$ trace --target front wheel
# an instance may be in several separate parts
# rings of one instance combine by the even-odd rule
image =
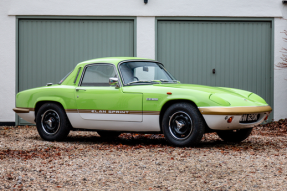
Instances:
[[[176,146],[190,146],[195,145],[201,140],[204,133],[205,125],[203,118],[196,107],[188,103],[177,103],[172,105],[168,108],[164,114],[162,121],[162,128],[164,135],[168,142]]]
[[[240,142],[244,140],[251,134],[252,130],[252,128],[246,128],[248,129],[231,130],[227,130],[217,131],[217,135],[224,141],[228,142],[232,142],[236,143]]]
[[[44,103],[46,104],[42,105],[37,113],[36,120],[36,124],[38,132],[42,139],[49,141],[60,141],[66,138],[70,131],[70,128],[68,119],[65,112],[62,107],[57,104],[53,103]]]

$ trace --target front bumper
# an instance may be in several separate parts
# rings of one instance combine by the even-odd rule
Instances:
[[[266,116],[269,115],[272,110],[273,109],[269,106],[260,106],[256,107],[203,107],[199,108],[199,109],[203,116],[206,122],[210,129],[217,130],[230,130],[239,129],[250,128],[263,122]],[[260,114],[260,115],[259,119],[255,122],[249,123],[241,123],[240,120],[243,114],[254,114],[252,113],[256,113]],[[232,123],[228,123],[227,120],[229,117],[233,117]]]

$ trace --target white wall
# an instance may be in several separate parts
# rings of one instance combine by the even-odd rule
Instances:
[[[0,122],[11,121],[15,121],[15,115],[12,109],[15,105],[15,68],[16,48],[15,44],[16,34],[16,15],[43,15],[86,16],[137,16],[137,56],[155,59],[155,16],[178,16],[241,17],[271,17],[275,18],[274,27],[275,25],[274,44],[274,62],[275,64],[281,61],[281,48],[287,46],[281,37],[285,36],[281,32],[287,29],[287,21],[282,19],[282,16],[287,19],[287,5],[283,5],[281,0],[242,0],[238,1],[220,0],[151,0],[145,5],[142,0],[68,0],[0,0],[0,64],[1,68],[0,79],[1,96],[0,97]],[[275,88],[274,95],[275,100],[274,115],[276,120],[287,117],[287,79],[287,69],[283,70],[279,70],[275,69],[274,74]]]
[[[68,0],[11,0],[11,4],[9,14],[14,15],[104,15],[127,16],[227,16],[250,17],[280,17],[282,14],[280,9],[282,2],[281,0],[239,0],[235,1],[227,0],[149,0],[148,4],[145,5],[142,0]]]
[[[8,13],[10,5],[10,0],[1,0],[0,3],[0,93],[0,122],[4,122],[15,121],[15,114],[12,110],[15,105],[15,46],[15,30],[16,32],[15,25],[16,27],[15,20],[15,16],[8,16]]]
[[[137,57],[147,58],[151,59],[155,59],[155,17],[137,17]]]
[[[274,69],[274,119],[277,120],[287,118],[287,68],[283,69],[281,69],[275,66]],[[283,14],[283,18],[276,18],[274,23],[275,27],[274,44],[274,63],[275,65],[282,61],[281,56],[282,58],[282,47],[287,48],[287,42],[286,42],[282,39],[287,37],[282,31],[287,30],[287,4],[283,6],[282,5],[281,10]]]

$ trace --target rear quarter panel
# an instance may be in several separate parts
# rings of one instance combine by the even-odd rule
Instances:
[[[54,86],[49,86],[31,89],[20,92],[16,95],[16,107],[33,108],[35,108],[36,104],[40,101],[52,101],[60,103],[64,108],[65,109],[76,109],[75,94],[75,87],[73,86],[61,85],[52,85]]]

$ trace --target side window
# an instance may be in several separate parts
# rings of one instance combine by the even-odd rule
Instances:
[[[114,77],[116,77],[116,74],[113,65],[105,64],[97,64],[89,66],[88,66],[85,71],[81,86],[110,86],[109,83],[109,78]]]

